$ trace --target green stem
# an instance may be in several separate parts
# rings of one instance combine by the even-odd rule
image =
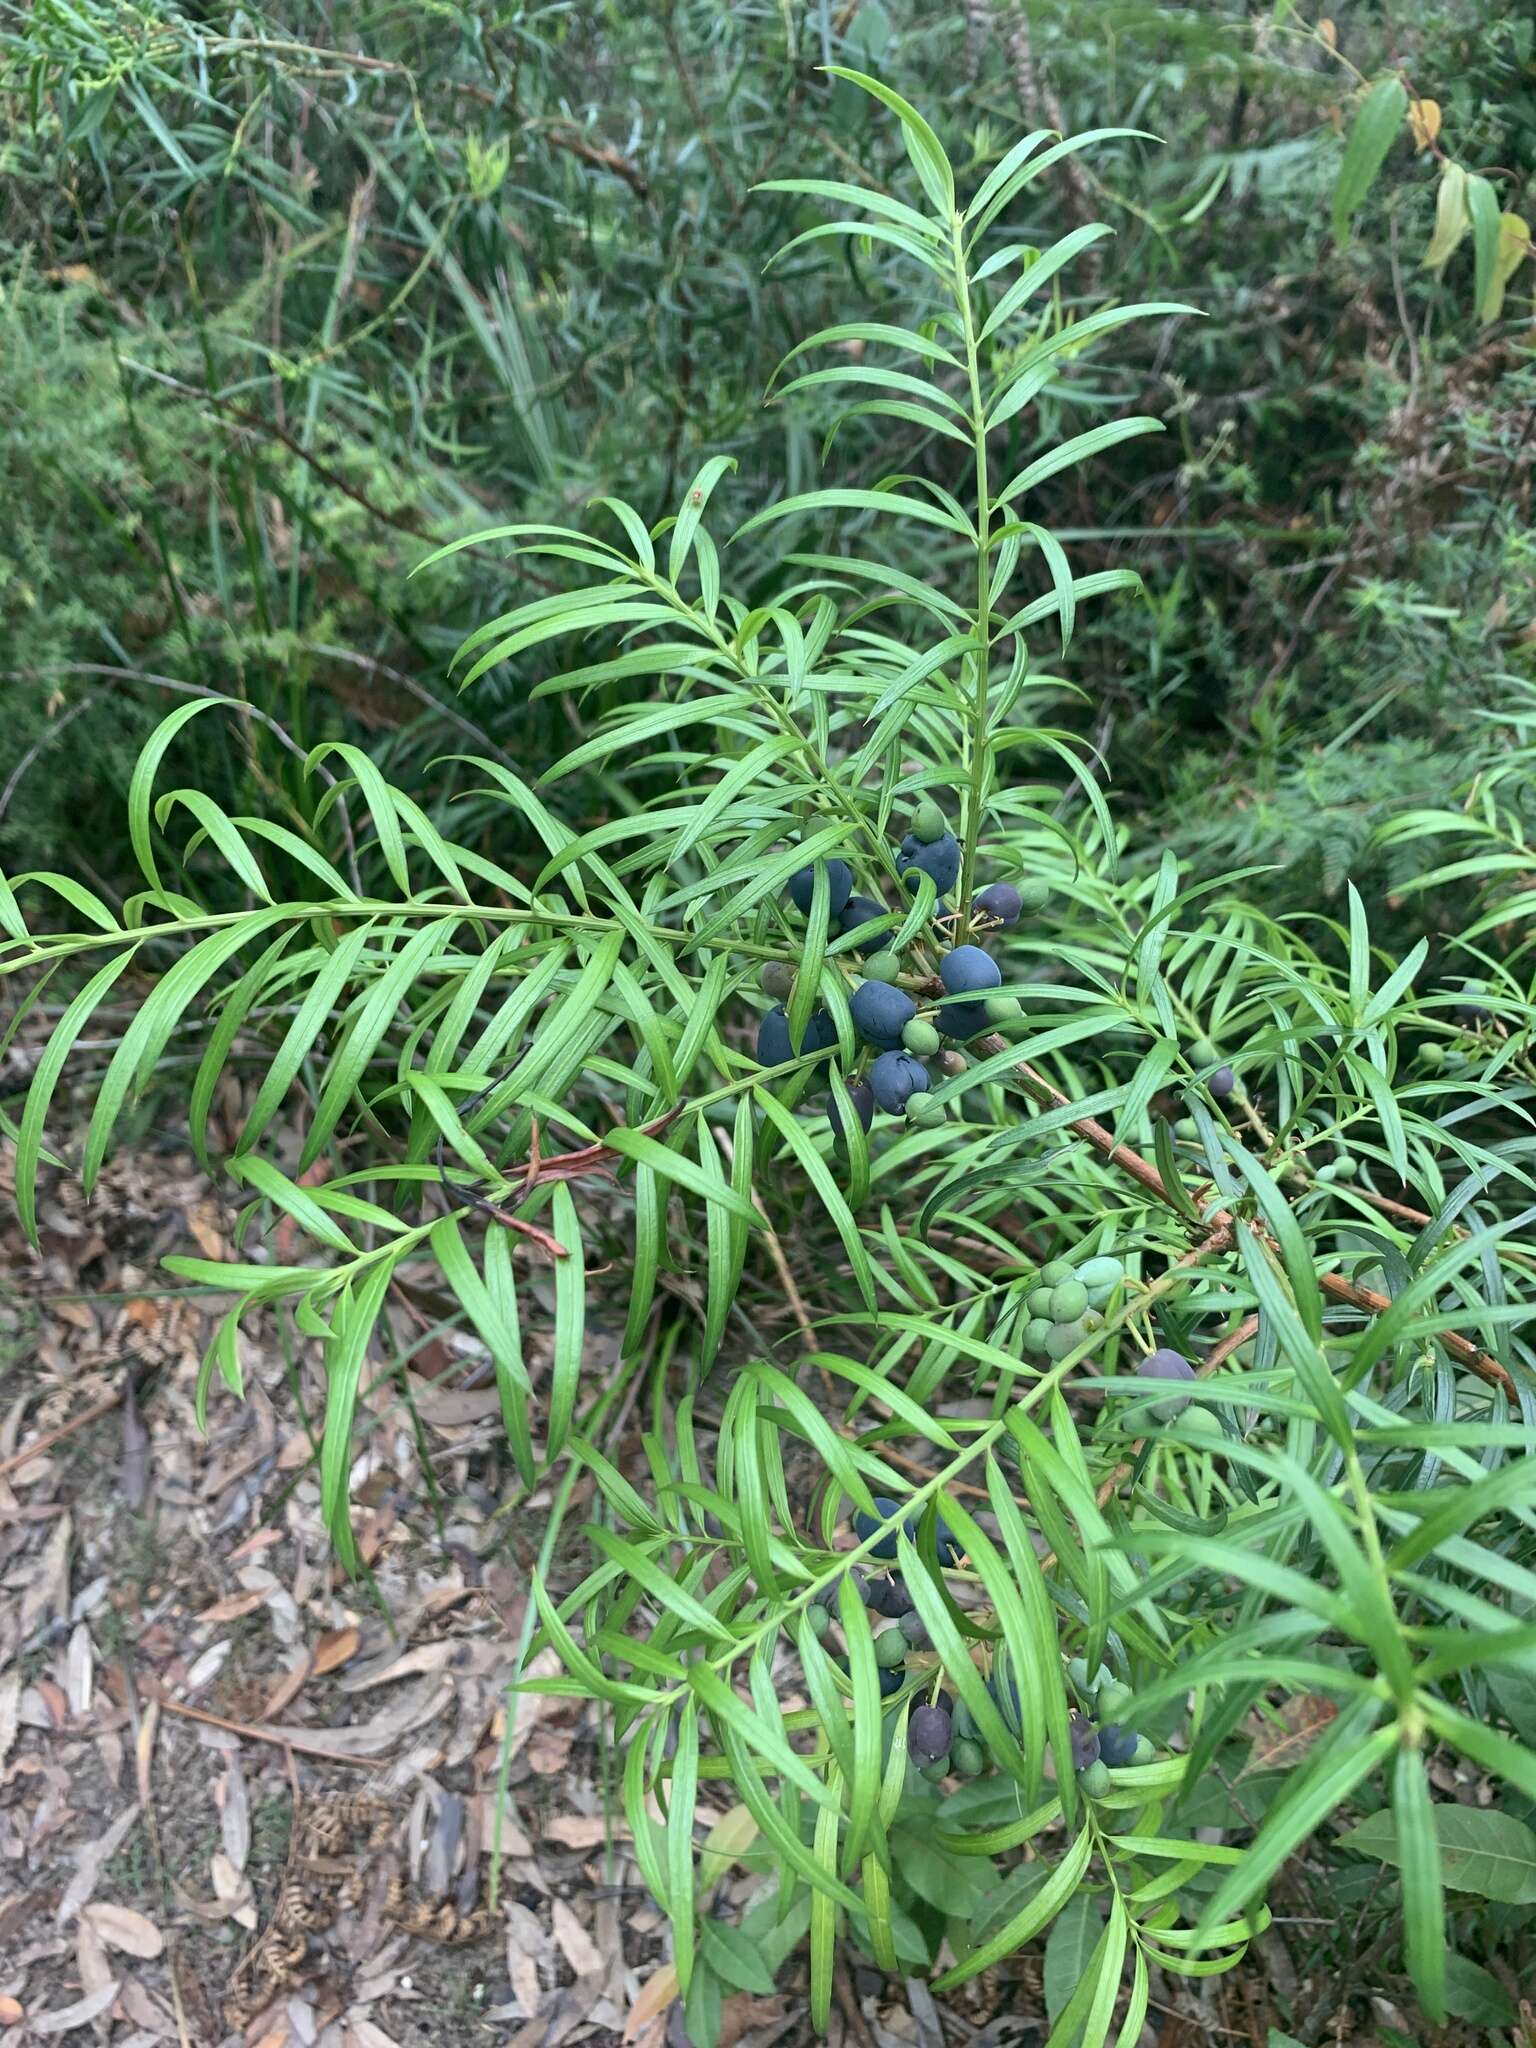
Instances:
[[[975,449],[976,505],[976,594],[974,668],[974,691],[968,752],[968,778],[962,858],[957,907],[970,903],[986,786],[991,632],[990,579],[990,528],[991,514],[985,409],[981,389],[979,354],[962,236],[963,216],[955,214],[952,225],[955,300],[962,320]]]

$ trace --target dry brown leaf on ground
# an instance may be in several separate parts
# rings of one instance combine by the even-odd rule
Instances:
[[[56,1924],[63,1926],[73,1919],[92,1896],[102,1868],[116,1853],[138,1819],[140,1810],[136,1801],[126,1809],[96,1841],[84,1845],[77,1853],[75,1873],[62,1894],[55,1916]]]
[[[225,1758],[225,1776],[219,1791],[221,1833],[225,1854],[236,1873],[244,1872],[250,1849],[249,1797],[238,1753],[232,1750]]]
[[[610,1839],[617,1841],[630,1839],[630,1831],[622,1821],[606,1820],[599,1814],[564,1814],[551,1817],[543,1826],[541,1838],[573,1850],[587,1850],[604,1844]]]
[[[150,1919],[134,1909],[107,1902],[91,1902],[82,1910],[82,1923],[89,1926],[106,1946],[141,1959],[153,1959],[161,1954],[165,1945],[163,1935]]]
[[[89,1996],[115,1981],[113,1970],[107,1958],[106,1945],[83,1913],[76,1927],[75,1962],[82,1995]]]
[[[327,1631],[318,1638],[313,1648],[313,1669],[316,1675],[325,1675],[347,1663],[357,1653],[362,1639],[360,1629],[353,1624],[342,1628]]]
[[[601,1974],[605,1968],[604,1959],[585,1928],[565,1899],[555,1897],[552,1910],[554,1935],[565,1957],[578,1978]]]
[[[28,2023],[35,2034],[46,2036],[65,2033],[87,2025],[110,2008],[117,1994],[118,1984],[115,1979],[70,2005],[34,2015]]]

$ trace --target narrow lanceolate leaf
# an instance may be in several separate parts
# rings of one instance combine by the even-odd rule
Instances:
[[[68,1005],[43,1050],[29,1090],[16,1139],[15,1193],[18,1212],[28,1239],[35,1247],[38,1242],[36,1204],[37,1171],[43,1148],[43,1132],[52,1100],[68,1058],[101,1001],[135,955],[127,948],[100,968]]]
[[[1468,177],[1466,196],[1473,240],[1474,262],[1474,306],[1481,308],[1493,284],[1500,237],[1500,212],[1497,193],[1492,181],[1480,174]]]
[[[1445,2018],[1446,1933],[1440,1845],[1424,1760],[1417,1746],[1404,1741],[1399,1745],[1394,1773],[1392,1814],[1396,1824],[1402,1877],[1405,1958],[1423,2009],[1437,2023]]]
[[[337,1307],[332,1337],[325,1354],[327,1395],[321,1452],[321,1497],[326,1527],[343,1565],[354,1567],[357,1555],[350,1520],[348,1485],[352,1457],[351,1424],[373,1334],[393,1273],[393,1259],[377,1256],[356,1284],[347,1283]]]
[[[1402,131],[1409,98],[1400,78],[1395,75],[1379,80],[1366,95],[1356,113],[1334,191],[1332,215],[1334,237],[1340,244],[1347,239],[1352,220],[1368,193],[1396,137]]]
[[[940,1994],[981,1973],[1015,1951],[1053,1920],[1056,1914],[1076,1890],[1093,1849],[1091,1832],[1085,1828],[1075,1839],[1047,1881],[997,1934],[936,1980],[933,1987]]]

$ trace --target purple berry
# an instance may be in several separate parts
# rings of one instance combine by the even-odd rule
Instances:
[[[1069,1718],[1069,1731],[1072,1766],[1075,1771],[1081,1771],[1099,1759],[1100,1751],[1100,1738],[1091,1721],[1084,1715],[1075,1711]]]
[[[1006,928],[1016,925],[1022,912],[1022,899],[1020,893],[1013,885],[1006,883],[995,883],[979,891],[972,904],[973,915],[983,916]]]
[[[949,1753],[952,1725],[950,1715],[941,1708],[924,1704],[913,1711],[908,1722],[908,1751],[915,1762],[928,1763]]]

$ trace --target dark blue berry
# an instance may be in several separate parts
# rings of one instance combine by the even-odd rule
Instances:
[[[968,1000],[942,1005],[935,1014],[935,1021],[946,1036],[961,1041],[966,1041],[992,1030],[993,1024],[984,1001]]]
[[[852,873],[847,863],[836,858],[824,863],[828,880],[828,918],[837,918],[847,905],[852,889]],[[789,880],[788,890],[795,907],[803,914],[809,914],[813,895],[815,866],[810,864],[794,873]]]
[[[928,874],[940,894],[952,888],[958,878],[961,864],[961,851],[958,841],[952,833],[946,832],[940,839],[928,844],[917,842],[911,852],[907,851],[907,841],[903,840],[903,850],[898,859],[898,869],[904,875],[915,869]]]
[[[868,1132],[872,1125],[875,1107],[874,1093],[869,1083],[862,1079],[847,1084],[847,1092],[855,1114],[864,1131]],[[834,1094],[829,1107],[829,1115],[833,1130],[839,1136],[844,1135],[843,1115],[838,1100]]]
[[[876,1496],[873,1503],[877,1512],[873,1515],[860,1511],[854,1516],[854,1530],[861,1544],[875,1535],[882,1523],[890,1522],[899,1514],[899,1504],[888,1497]],[[881,1540],[874,1545],[871,1553],[874,1557],[892,1560],[897,1556],[898,1538],[897,1528],[893,1525]]]
[[[1111,1770],[1127,1767],[1133,1760],[1139,1738],[1136,1731],[1121,1725],[1110,1723],[1098,1729],[1098,1756]]]
[[[904,991],[883,981],[875,980],[862,983],[851,999],[850,1012],[855,1028],[866,1042],[881,1050],[891,1050],[901,1046],[903,1030],[916,1016],[916,1005]]]
[[[881,1053],[872,1066],[869,1077],[877,1103],[888,1114],[901,1114],[912,1094],[929,1091],[929,1078],[926,1070],[916,1058],[904,1051],[890,1050]]]
[[[999,987],[1002,979],[1001,971],[992,957],[981,948],[973,945],[961,945],[946,954],[940,964],[940,974],[946,991],[953,995],[973,995]]]
[[[849,899],[841,914],[839,921],[839,933],[845,936],[854,932],[876,920],[889,920],[892,914],[887,910],[885,905],[868,896],[853,894]]]

